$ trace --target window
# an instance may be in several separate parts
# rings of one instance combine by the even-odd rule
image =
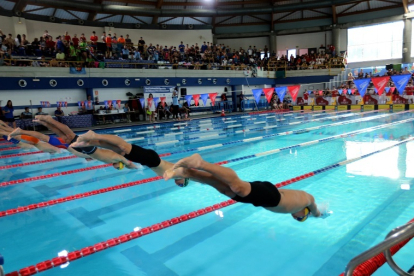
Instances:
[[[296,57],[296,49],[289,49],[288,52],[288,59],[290,59],[290,56],[293,55],[293,57],[297,58]]]
[[[364,27],[348,29],[348,62],[357,62],[377,60],[394,59],[402,58],[402,46],[404,23],[400,21],[395,22]]]

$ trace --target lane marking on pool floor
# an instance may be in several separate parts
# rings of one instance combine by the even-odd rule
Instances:
[[[137,231],[130,232],[114,238],[91,245],[75,251],[69,252],[67,256],[55,257],[50,260],[46,260],[34,265],[29,266],[13,272],[6,274],[6,276],[26,276],[36,274],[75,260],[82,258],[118,245],[158,231],[172,226],[198,217],[210,213],[214,211],[238,203],[234,200],[230,199],[225,201],[176,217],[155,224],[141,229]],[[294,183],[327,171],[359,160],[401,145],[414,140],[414,137],[411,137],[395,144],[376,151],[334,164],[315,171],[275,184],[277,188],[285,187]]]
[[[118,185],[112,187],[100,189],[70,196],[50,200],[45,202],[35,203],[26,206],[22,206],[4,211],[0,211],[0,218],[32,210],[46,207],[74,200],[108,192],[151,182],[162,179],[162,177],[154,177]],[[414,121],[414,118],[413,118],[376,126],[350,132],[316,140],[306,142],[294,145],[263,152],[223,161],[214,163],[220,165],[227,164],[253,158],[255,158],[275,154],[283,151],[312,145],[325,142],[332,141],[336,139],[344,138],[385,128],[409,122]],[[57,176],[70,174],[78,172],[82,172],[82,170],[74,170],[69,172],[71,173],[64,172]],[[9,182],[2,186],[8,186],[23,183],[23,182],[8,184]],[[110,166],[113,164],[105,164]]]

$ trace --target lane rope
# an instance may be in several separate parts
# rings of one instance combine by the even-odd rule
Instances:
[[[118,245],[161,230],[212,212],[219,209],[238,203],[232,199],[231,199],[215,204],[171,219],[160,222],[137,231],[130,232],[114,238],[88,246],[76,251],[69,252],[67,256],[55,257],[50,260],[46,260],[35,265],[32,265],[10,273],[6,274],[6,276],[28,276],[36,274],[75,260],[85,257]],[[327,171],[359,160],[390,149],[413,140],[414,137],[404,140],[393,145],[364,155],[337,163],[323,168],[279,183],[275,185],[278,188],[284,187],[291,184],[316,175]]]

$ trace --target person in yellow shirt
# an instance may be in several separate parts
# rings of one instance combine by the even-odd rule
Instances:
[[[124,40],[123,35],[121,35],[118,39],[118,43],[126,44],[125,43],[125,38]]]

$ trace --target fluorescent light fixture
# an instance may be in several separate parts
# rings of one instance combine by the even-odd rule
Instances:
[[[135,79],[135,81],[140,81],[140,79]]]
[[[401,184],[401,189],[404,190],[410,190],[410,184]]]
[[[34,79],[32,79],[32,81],[37,82],[41,80],[36,78]]]

